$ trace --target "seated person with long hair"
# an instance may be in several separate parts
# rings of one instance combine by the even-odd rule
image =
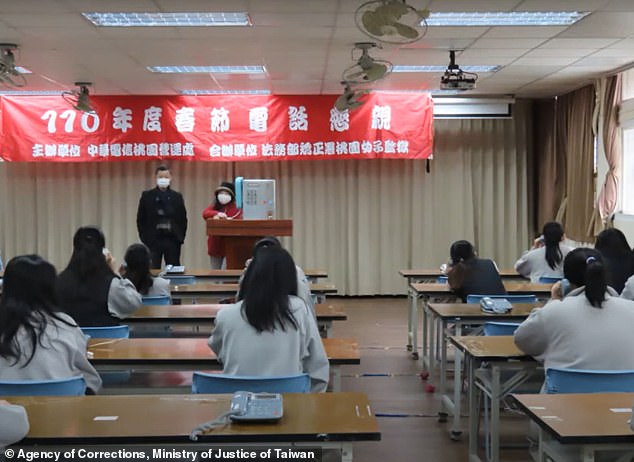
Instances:
[[[55,286],[56,272],[54,267],[37,255],[26,255],[13,258],[6,266],[2,298],[0,302],[0,380],[38,380],[70,378],[82,374],[89,390],[95,392],[99,390],[102,382],[100,376],[89,362],[86,355],[87,339],[75,322],[70,316],[60,311],[56,301]]]
[[[125,263],[120,270],[121,276],[130,280],[142,296],[170,296],[169,280],[159,277],[153,277],[150,271],[151,255],[148,247],[140,243],[129,245],[123,258]]]
[[[460,240],[453,243],[450,248],[450,260],[447,269],[448,283],[454,293],[466,302],[467,295],[505,295],[506,291],[503,284],[495,263],[491,260],[477,257],[473,245],[465,240]]]
[[[606,269],[607,281],[609,286],[619,293],[623,292],[626,281],[634,274],[634,261],[631,248],[623,232],[615,228],[610,228],[602,231],[598,234],[595,244],[595,249],[601,253]]]
[[[529,279],[534,283],[539,282],[540,277],[563,277],[563,259],[573,248],[563,243],[565,236],[563,228],[561,224],[557,222],[548,222],[543,226],[542,235],[535,240],[532,248],[524,252],[515,264],[515,270],[521,275]]]
[[[208,343],[224,366],[224,373],[234,375],[273,376],[307,373],[311,379],[311,392],[326,391],[329,377],[329,363],[315,322],[310,311],[297,295],[297,281],[295,264],[290,254],[280,247],[270,246],[258,249],[245,274],[243,300],[221,310],[216,317],[215,328]]]
[[[7,445],[12,444],[20,440],[26,436],[29,430],[29,424],[26,412],[23,406],[14,405],[4,400],[0,400],[0,451]]]
[[[309,282],[304,272],[300,267],[296,265],[297,287],[297,296],[303,300],[315,318],[316,318],[314,303]],[[266,236],[255,243],[253,251],[254,258],[259,249],[264,247],[273,246],[282,248],[281,242],[275,236]],[[243,297],[242,293],[244,289],[243,283],[245,275],[249,265],[253,259],[252,257],[251,259],[247,260],[245,270],[242,274],[239,280],[239,288],[236,300],[240,301]]]
[[[121,277],[116,273],[117,269],[115,260],[105,247],[105,237],[99,228],[92,226],[86,226],[78,229],[73,238],[73,252],[67,267],[60,274],[57,281],[57,294],[61,309],[67,313],[82,327],[97,326],[111,326],[119,324],[119,320],[127,317],[141,306],[142,300],[134,285],[130,280]]]
[[[545,368],[549,367],[606,370],[617,370],[634,369],[634,337],[631,330],[634,325],[634,302],[619,298],[617,293],[607,285],[606,271],[601,254],[594,249],[586,248],[576,248],[565,257],[563,268],[565,278],[570,282],[571,291],[563,298],[561,292],[561,283],[554,284],[552,290],[552,299],[542,308],[536,309],[518,328],[515,333],[515,342],[520,349],[543,363]]]

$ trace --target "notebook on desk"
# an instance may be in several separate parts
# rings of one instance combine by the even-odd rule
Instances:
[[[181,266],[167,265],[165,268],[165,274],[184,274],[185,272],[185,266]]]

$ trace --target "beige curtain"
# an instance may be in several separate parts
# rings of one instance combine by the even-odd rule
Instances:
[[[529,103],[517,101],[513,119],[493,120],[441,120],[435,122],[435,157],[430,175],[425,173],[425,161],[390,161],[336,160],[221,164],[182,162],[172,164],[173,187],[184,195],[189,216],[189,228],[182,255],[184,264],[191,267],[207,267],[205,226],[200,213],[208,205],[213,190],[220,182],[240,175],[251,178],[273,178],[277,181],[279,217],[294,219],[294,236],[283,241],[299,265],[305,268],[325,268],[340,294],[405,294],[405,282],[397,273],[401,268],[438,266],[446,261],[451,241],[464,238],[475,242],[481,255],[494,258],[502,268],[511,265],[529,241],[527,160],[532,136]],[[152,187],[156,163],[122,162],[118,163],[46,164],[0,163],[0,249],[5,257],[34,252],[43,255],[61,269],[68,263],[73,232],[79,225],[98,224],[104,229],[108,246],[115,256],[121,257],[127,245],[138,240],[135,221],[138,200],[142,190]]]
[[[557,128],[556,132],[558,156],[564,155],[566,164],[565,199],[566,206],[562,221],[568,237],[573,240],[583,242],[590,242],[594,240],[592,234],[588,229],[592,219],[594,204],[594,138],[592,128],[592,123],[595,100],[594,87],[590,85],[560,97],[557,102]]]
[[[537,228],[534,232],[539,233],[543,224],[556,219],[561,204],[565,195],[566,164],[564,156],[558,155],[556,131],[556,99],[535,101],[533,106],[534,110],[533,114],[535,138],[535,144],[533,168],[535,173],[534,177],[535,193],[535,224]]]
[[[599,133],[600,154],[605,155],[608,167],[602,186],[597,199],[594,216],[600,219],[595,221],[593,230],[595,234],[607,225],[608,220],[615,210],[617,205],[621,167],[622,145],[621,131],[618,122],[618,111],[622,100],[621,93],[622,82],[621,75],[617,74],[611,77],[602,79],[598,83],[600,111],[599,113],[601,129]]]

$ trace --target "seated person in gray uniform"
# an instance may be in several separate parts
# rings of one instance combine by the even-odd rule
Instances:
[[[297,281],[297,296],[303,300],[311,311],[315,318],[315,313],[314,300],[310,290],[310,284],[303,270],[295,264]],[[245,269],[239,280],[239,288],[237,296],[237,300],[241,300],[243,298],[242,293],[244,276],[248,268],[258,249],[271,246],[282,247],[280,242],[276,237],[268,236],[261,239],[254,244],[253,254],[254,256],[245,263]]]
[[[0,450],[4,449],[5,446],[19,441],[26,436],[29,430],[29,422],[25,410],[22,406],[14,405],[4,400],[0,400]]]
[[[565,236],[563,228],[561,224],[557,222],[548,222],[543,226],[542,235],[534,241],[532,249],[525,251],[515,264],[515,268],[518,273],[523,276],[530,279],[534,283],[539,282],[540,277],[562,278],[563,274],[563,260],[568,253],[572,250],[572,247],[564,244]]]
[[[0,307],[0,380],[33,380],[66,379],[81,375],[85,380],[88,391],[95,394],[102,386],[101,378],[87,358],[87,338],[69,315],[60,311],[55,294],[56,271],[53,265],[36,255],[25,255],[12,258],[7,265],[5,273],[5,282]]]
[[[306,305],[297,295],[297,282],[295,265],[290,254],[280,247],[270,246],[259,248],[245,275],[242,300],[219,311],[215,323],[215,328],[208,342],[222,364],[226,375],[276,376],[306,373],[311,377],[311,392],[326,391],[329,378],[329,363],[314,319]]]
[[[140,295],[144,296],[170,296],[169,280],[159,277],[153,277],[150,271],[151,256],[150,251],[147,246],[141,243],[136,243],[128,247],[124,256],[124,265],[120,268],[119,272],[123,278],[126,278],[132,282]]]

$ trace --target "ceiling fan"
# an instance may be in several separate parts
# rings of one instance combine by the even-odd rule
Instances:
[[[334,106],[338,111],[343,112],[347,110],[351,111],[363,105],[365,102],[358,99],[369,93],[369,90],[356,90],[351,87],[350,83],[345,81],[341,83],[344,85],[344,90],[343,94],[339,96],[335,102]]]
[[[75,109],[78,111],[89,113],[94,113],[96,112],[93,107],[90,98],[89,88],[93,84],[90,82],[74,82],[78,89],[65,91],[62,94],[62,98]]]
[[[450,50],[450,62],[441,79],[440,84],[440,90],[456,90],[463,91],[475,89],[478,76],[476,73],[467,72],[463,71],[455,61],[455,50]]]
[[[391,62],[381,59],[375,59],[369,55],[369,50],[378,46],[373,42],[356,42],[352,51],[353,57],[355,50],[361,50],[361,55],[357,60],[356,64],[344,70],[342,76],[342,80],[351,84],[361,84],[374,82],[387,76],[391,71],[393,66]]]
[[[404,0],[371,0],[361,5],[355,12],[355,22],[358,28],[365,34],[381,42],[396,44],[412,43],[422,38],[427,32],[427,19],[430,13],[428,9],[417,9],[409,4]]]
[[[23,87],[26,83],[26,79],[17,69],[15,62],[14,51],[19,47],[15,44],[5,43],[0,43],[0,82],[7,86],[14,87]]]

